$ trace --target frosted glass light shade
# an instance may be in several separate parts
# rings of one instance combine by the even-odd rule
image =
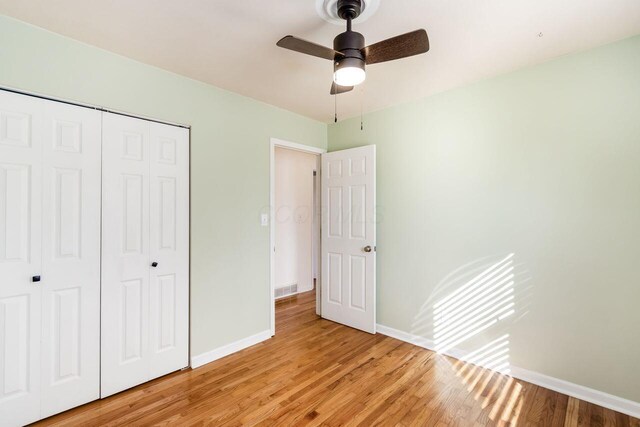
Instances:
[[[355,86],[360,84],[365,81],[366,75],[365,70],[359,67],[348,66],[346,67],[342,67],[334,71],[334,81],[337,85],[344,86]]]

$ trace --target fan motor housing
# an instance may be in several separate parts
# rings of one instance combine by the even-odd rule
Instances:
[[[365,45],[365,39],[363,35],[357,32],[351,31],[347,31],[335,36],[333,44],[335,50],[342,53],[346,57],[364,59],[361,49],[363,49]]]
[[[365,60],[362,50],[365,45],[365,40],[363,35],[357,32],[351,31],[345,31],[334,38],[334,49],[344,55],[344,57],[334,61],[334,72],[344,67],[355,67],[365,69]]]

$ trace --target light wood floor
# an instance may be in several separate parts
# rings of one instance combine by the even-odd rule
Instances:
[[[38,424],[63,426],[142,425],[348,425],[483,426],[487,425],[620,426],[640,427],[639,420],[520,381],[468,365],[380,334],[374,336],[318,318],[315,314],[315,297],[312,291],[277,303],[277,332],[275,338],[200,368],[172,374],[103,400],[91,403],[46,420]]]

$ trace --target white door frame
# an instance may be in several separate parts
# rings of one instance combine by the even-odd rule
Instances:
[[[269,216],[270,238],[270,244],[269,248],[270,254],[270,296],[269,300],[270,304],[271,335],[275,336],[275,255],[274,251],[275,247],[275,151],[276,147],[284,148],[309,153],[318,156],[327,152],[327,150],[311,146],[304,145],[275,138],[270,138],[270,203]],[[321,172],[320,167],[321,162],[318,162],[318,176]],[[321,271],[321,267],[319,264],[318,271]]]

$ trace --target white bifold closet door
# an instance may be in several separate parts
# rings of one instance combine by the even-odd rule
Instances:
[[[100,224],[100,113],[96,111],[7,92],[0,92],[0,425],[22,425],[99,398]]]
[[[189,174],[188,170],[189,136],[187,129],[108,113],[103,114],[103,174],[102,343],[101,396],[105,397],[157,377],[188,366],[188,287],[189,227],[188,208]]]
[[[42,392],[41,419],[54,414],[99,398],[100,346],[100,254],[101,112],[50,101],[46,101],[44,117],[43,163],[42,282]]]

